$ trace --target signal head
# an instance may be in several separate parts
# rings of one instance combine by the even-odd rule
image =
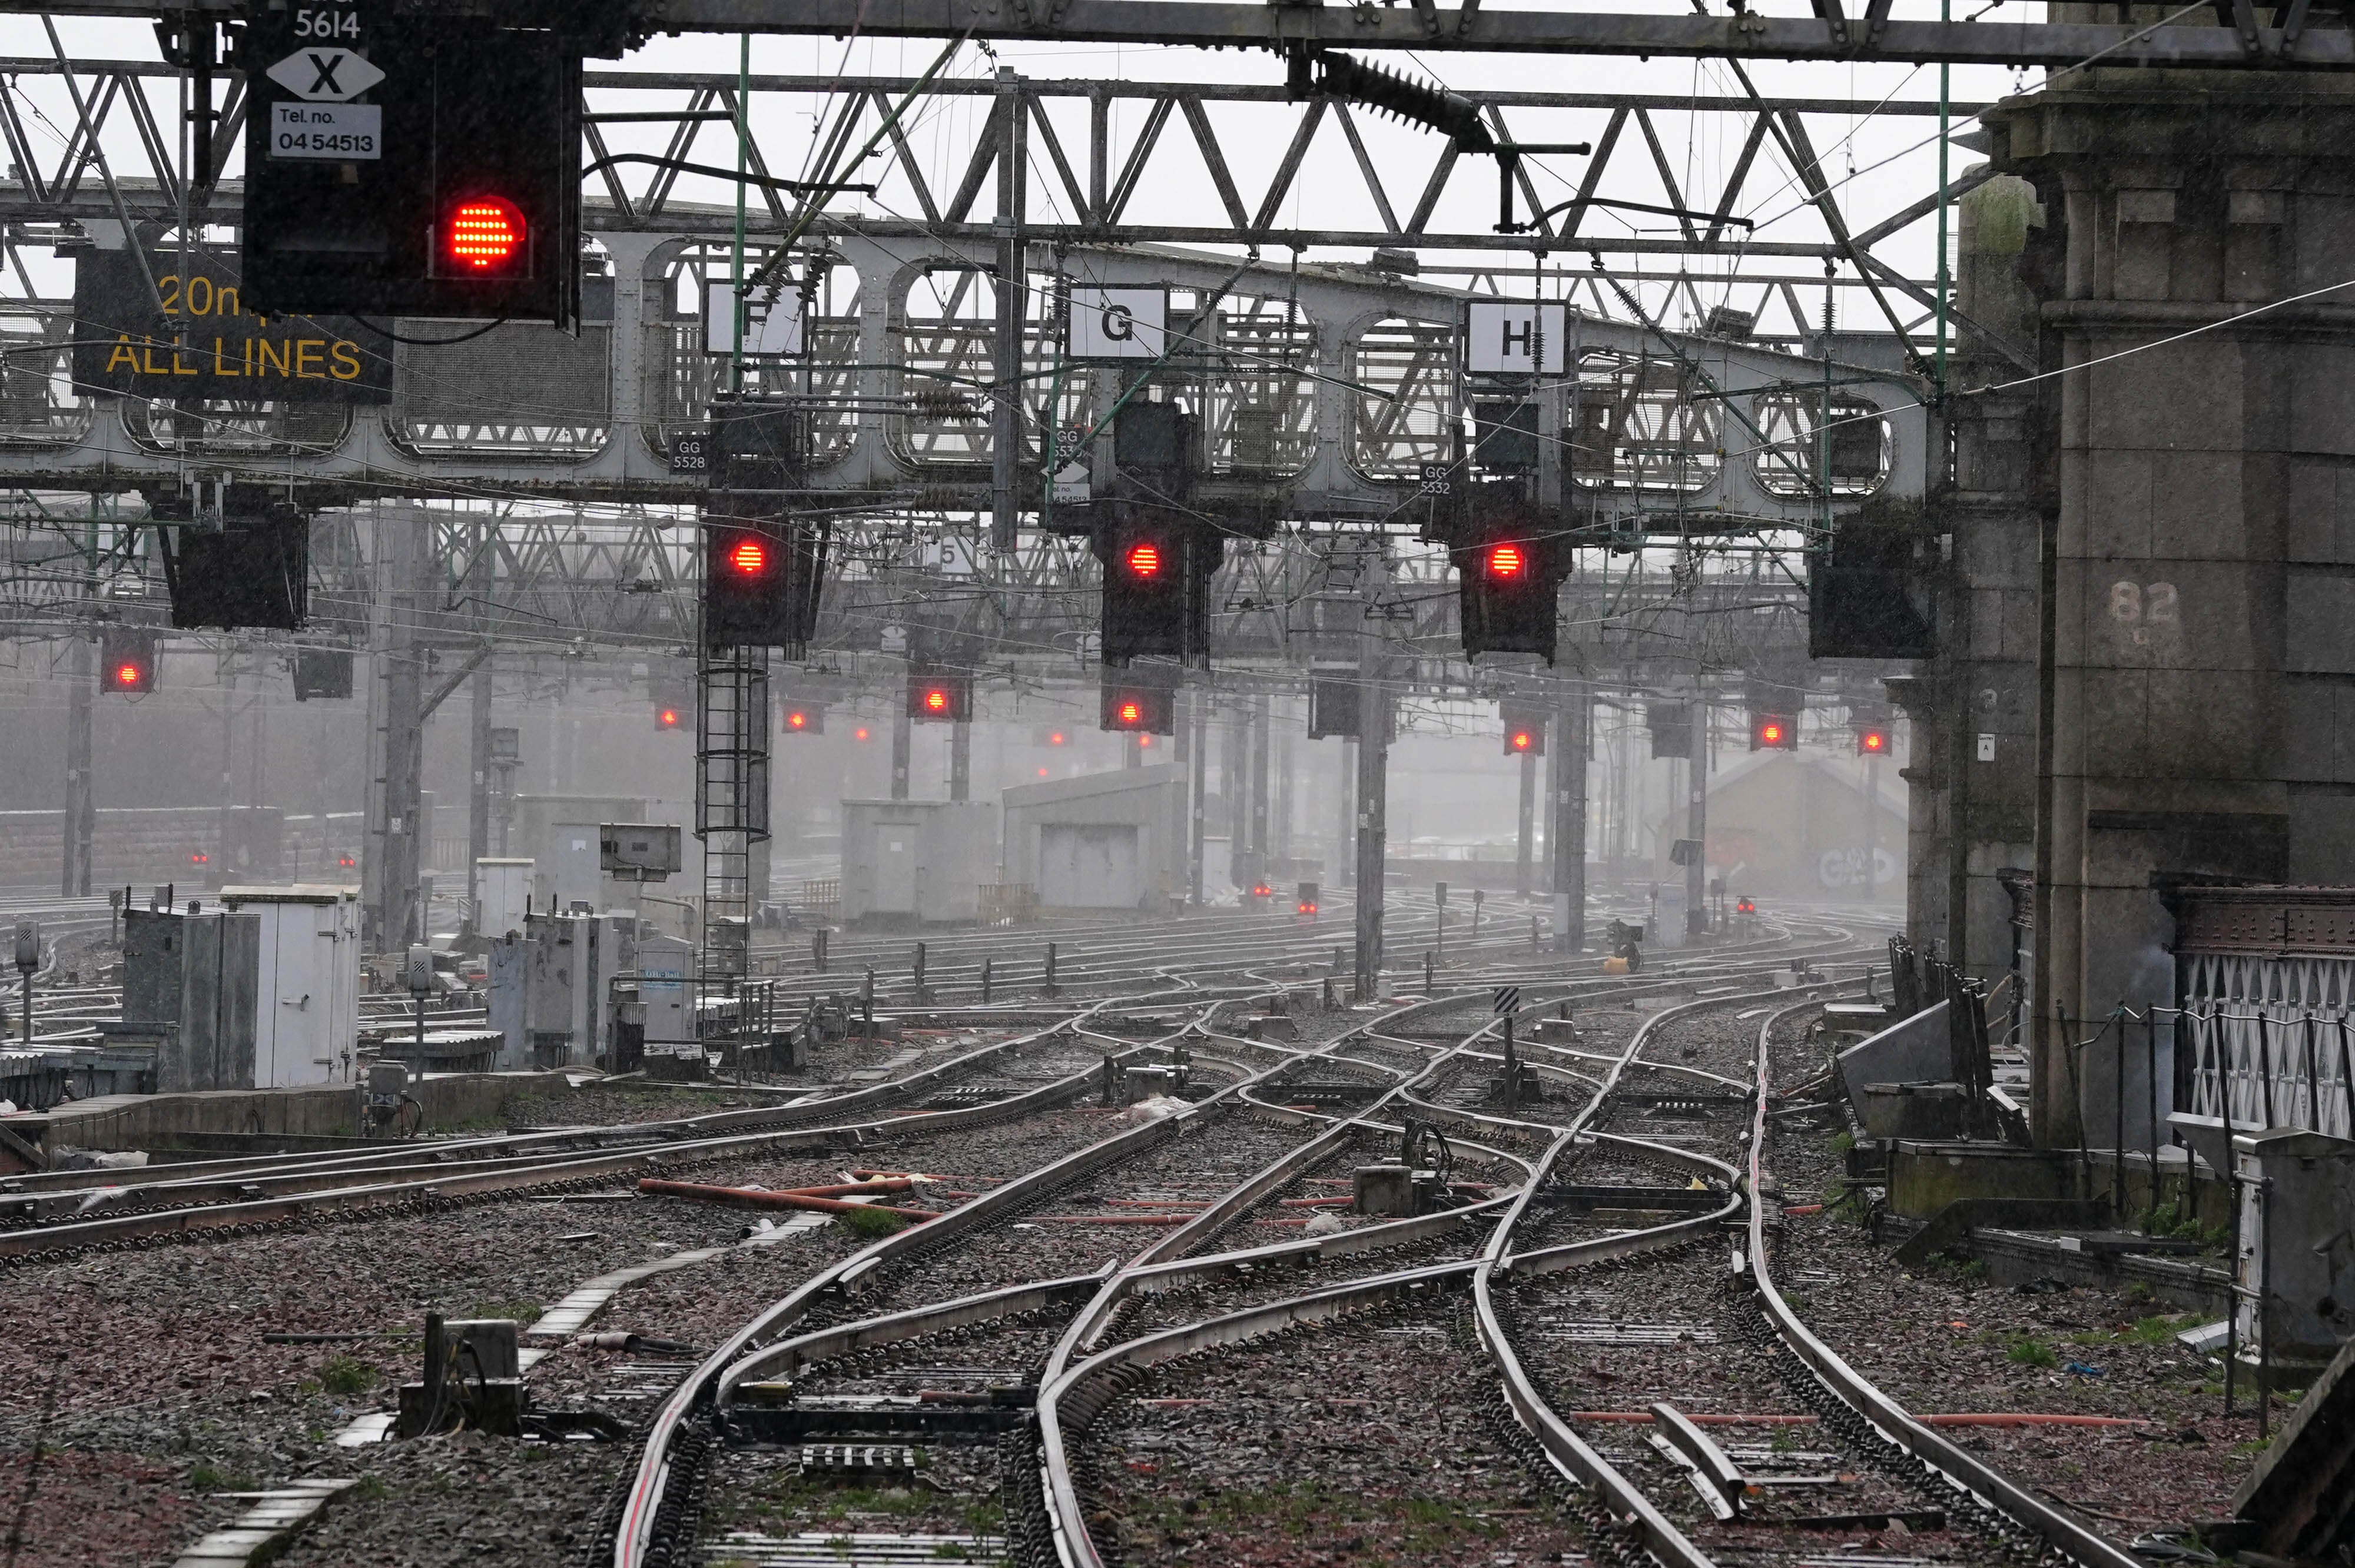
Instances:
[[[1533,745],[1533,736],[1527,729],[1514,731],[1509,737],[1512,748],[1518,752],[1527,752]]]
[[[936,714],[947,712],[950,702],[949,694],[941,687],[930,687],[924,692],[922,699],[923,705],[928,711]]]
[[[1163,566],[1162,551],[1156,543],[1146,541],[1131,546],[1124,558],[1124,563],[1131,575],[1139,578],[1149,579],[1158,577]]]
[[[1869,728],[1858,732],[1857,745],[1859,754],[1870,756],[1886,754],[1889,747],[1889,736],[1885,731],[1875,728]]]
[[[680,721],[680,715],[677,708],[670,706],[662,706],[657,709],[655,717],[658,729],[672,730],[678,727]]]
[[[460,200],[448,212],[444,247],[446,261],[463,276],[499,277],[522,275],[528,256],[527,224],[517,205],[499,196],[485,195]]]
[[[1518,544],[1506,543],[1490,546],[1486,555],[1486,571],[1490,577],[1507,581],[1518,579],[1527,572],[1529,564],[1527,551]]]
[[[768,553],[762,542],[756,538],[747,537],[739,541],[729,549],[726,558],[731,568],[746,577],[755,577],[763,572],[768,565]]]

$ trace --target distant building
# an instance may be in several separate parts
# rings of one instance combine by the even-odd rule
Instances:
[[[1760,751],[1721,768],[1709,778],[1705,860],[1711,881],[1723,876],[1730,895],[1814,901],[1844,901],[1866,897],[1866,853],[1871,846],[1871,897],[1899,905],[1903,901],[1907,820],[1903,786],[1891,762],[1881,761],[1879,797],[1868,804],[1863,759],[1813,751]],[[1656,820],[1657,876],[1663,881],[1681,879],[1683,870],[1669,863],[1669,847],[1685,833],[1683,809],[1678,807]]]

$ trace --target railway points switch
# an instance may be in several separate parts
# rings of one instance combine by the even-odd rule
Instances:
[[[1412,1217],[1435,1211],[1443,1202],[1445,1184],[1437,1170],[1413,1167],[1401,1163],[1385,1163],[1357,1167],[1353,1173],[1354,1213],[1368,1215],[1399,1218]]]
[[[427,1315],[422,1379],[400,1386],[393,1436],[399,1440],[460,1428],[515,1438],[522,1436],[527,1398],[520,1372],[519,1343],[521,1325],[514,1319],[444,1319],[438,1314]]]

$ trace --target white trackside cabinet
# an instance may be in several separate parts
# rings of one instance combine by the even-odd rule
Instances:
[[[298,885],[280,887],[224,887],[220,899],[229,909],[259,916],[260,927],[254,1076],[256,1088],[354,1083],[359,995],[360,926],[357,890],[336,885]]]

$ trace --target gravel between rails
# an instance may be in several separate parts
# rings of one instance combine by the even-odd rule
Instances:
[[[1902,1271],[1847,1211],[1817,1213],[1788,1216],[1776,1248],[1775,1280],[1809,1327],[1851,1365],[1915,1414],[2019,1411],[2134,1417],[2148,1427],[1946,1428],[1945,1435],[2122,1546],[2142,1532],[2230,1516],[2230,1498],[2256,1457],[2253,1390],[2244,1380],[2236,1416],[2222,1415],[2221,1366],[2179,1345],[2173,1332],[2212,1319],[2212,1313],[2175,1314],[2144,1295],[2045,1281],[2030,1288],[1989,1285],[1972,1267],[1939,1263]],[[1772,1146],[1772,1168],[1792,1205],[1836,1195],[1844,1165],[1828,1129],[1785,1129]],[[1775,1039],[1773,1061],[1777,1084],[1800,1084],[1825,1065],[1821,1042],[1794,1033]],[[2099,1371],[2098,1376],[2066,1370],[2070,1362]]]
[[[1292,1331],[1166,1365],[1114,1401],[1082,1440],[1093,1502],[1092,1533],[1108,1558],[1129,1564],[1200,1563],[1258,1568],[1345,1562],[1406,1565],[1530,1563],[1582,1555],[1582,1529],[1505,1434],[1493,1369],[1476,1346],[1461,1302],[1453,1298],[1405,1310],[1368,1314],[1310,1331]]]
[[[1007,1285],[1085,1272],[1114,1258],[1125,1260],[1158,1237],[1163,1226],[1122,1224],[1095,1226],[1039,1220],[1036,1213],[1112,1215],[1167,1213],[1108,1202],[1108,1199],[1169,1200],[1217,1197],[1313,1134],[1236,1110],[1215,1114],[1177,1139],[1162,1142],[1048,1199],[1039,1209],[946,1252],[931,1254],[888,1268],[876,1291],[861,1298],[860,1315],[945,1300]],[[1099,1124],[1106,1136],[1140,1113],[1134,1110],[1103,1114]],[[1045,1162],[1034,1158],[1024,1170]]]
[[[677,1199],[614,1202],[511,1201],[364,1218],[208,1243],[102,1253],[11,1271],[0,1304],[0,1380],[39,1395],[0,1415],[0,1518],[18,1567],[92,1561],[88,1520],[105,1517],[131,1475],[147,1500],[123,1562],[165,1561],[244,1508],[212,1494],[318,1475],[373,1474],[379,1482],[331,1506],[293,1561],[469,1563],[495,1541],[500,1563],[562,1564],[578,1554],[623,1459],[610,1446],[526,1444],[471,1456],[471,1439],[337,1449],[331,1435],[389,1396],[391,1384],[416,1375],[416,1330],[424,1315],[532,1317],[591,1277],[675,1253],[739,1241],[752,1214]],[[707,1343],[859,1243],[830,1225],[639,1283],[624,1291],[599,1324]],[[1105,1135],[1111,1112],[1058,1109],[1006,1128],[875,1144],[859,1156],[763,1157],[687,1171],[694,1181],[781,1187],[836,1180],[846,1163],[908,1160],[986,1175],[1009,1174]],[[609,1393],[629,1356],[566,1346],[528,1379],[540,1406],[590,1400],[631,1421],[643,1412]],[[727,1092],[587,1090],[549,1098],[568,1122],[675,1118]],[[394,1337],[329,1344],[263,1345],[262,1331],[346,1332],[390,1329]],[[1055,1064],[1019,1063],[1026,1075]]]
[[[797,1445],[735,1444],[715,1448],[698,1531],[707,1552],[714,1551],[731,1529],[785,1536],[801,1531],[997,1535],[1005,1529],[1001,1441],[976,1433],[915,1439],[923,1467],[915,1483],[848,1475],[802,1473]],[[1006,1319],[815,1363],[795,1378],[796,1394],[915,1394],[936,1389],[970,1392],[1034,1381],[1069,1318],[1058,1309]]]
[[[339,1450],[331,1435],[389,1395],[389,1383],[414,1376],[421,1315],[530,1317],[589,1277],[674,1250],[735,1240],[743,1215],[634,1201],[609,1204],[503,1202],[182,1246],[100,1255],[12,1272],[0,1300],[0,1378],[32,1395],[0,1419],[0,1471],[28,1489],[0,1491],[0,1511],[16,1508],[15,1567],[94,1561],[92,1518],[107,1518],[123,1475],[141,1475],[142,1520],[124,1539],[148,1543],[123,1561],[165,1562],[245,1507],[211,1495],[314,1476],[381,1475],[389,1490],[375,1529],[396,1542],[425,1519],[421,1542],[508,1514],[499,1562],[559,1563],[573,1548],[570,1531],[587,1528],[604,1481],[557,1484],[564,1466],[613,1467],[618,1459],[565,1449],[548,1483],[523,1483],[524,1454],[556,1455],[535,1444],[466,1461],[444,1442]],[[264,1345],[263,1331],[342,1332],[380,1329],[403,1337],[327,1344]],[[421,1546],[406,1560],[346,1553],[318,1562],[464,1562],[473,1548],[437,1557]],[[322,1528],[376,1507],[368,1498],[347,1498],[330,1509]],[[768,1251],[782,1273],[788,1269],[793,1241]],[[469,1478],[487,1466],[495,1474],[486,1495]]]

